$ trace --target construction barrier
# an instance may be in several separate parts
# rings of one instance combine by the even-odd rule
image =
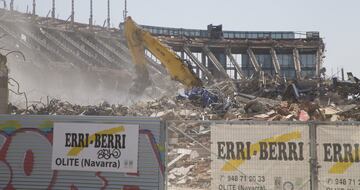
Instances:
[[[76,189],[80,190],[97,189],[149,190],[164,189],[165,169],[165,125],[157,119],[145,118],[111,117],[65,116],[16,116],[0,115],[0,189],[52,189],[61,190]]]
[[[317,159],[319,164],[318,175],[319,180],[318,189],[321,190],[335,190],[339,189],[348,190],[355,190],[360,189],[360,127],[357,125],[340,125],[321,125],[317,126],[317,145],[318,143],[317,152],[318,157]]]
[[[211,127],[211,151],[216,154],[212,154],[212,184],[211,189],[221,190],[236,189],[236,190],[255,189],[263,190],[268,189],[310,189],[309,154],[309,131],[307,125],[272,125],[236,124],[232,125],[224,124],[218,124]]]
[[[296,122],[218,121],[168,121],[168,142],[167,187],[171,190],[195,189],[200,190],[210,189],[215,190],[338,190],[360,190],[360,122],[352,122],[325,123],[317,122],[304,123]]]
[[[68,116],[18,116],[0,115],[0,189],[122,189],[126,190],[135,189],[203,190],[207,189],[220,190],[353,190],[360,189],[360,123],[353,122],[329,123],[261,122],[199,121],[167,121],[166,124],[156,119],[147,118]]]

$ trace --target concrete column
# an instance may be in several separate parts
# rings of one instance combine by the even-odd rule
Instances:
[[[272,58],[272,62],[275,70],[275,74],[278,75],[280,75],[280,69],[281,69],[277,55],[275,49],[271,48],[270,51],[270,53]]]
[[[274,48],[272,48],[271,47],[270,52],[272,58],[272,62],[274,67],[276,80],[281,78],[280,75],[281,69],[280,65],[276,52]]]
[[[204,52],[201,52],[201,60],[202,66],[203,64],[206,69],[208,68],[207,65],[206,60],[206,56]],[[205,79],[205,76],[203,75],[205,75],[203,71],[202,76],[202,78]],[[210,74],[211,75],[210,71],[208,71]]]
[[[260,72],[262,69],[259,64],[255,55],[251,48],[248,48],[247,51],[249,58],[250,61],[254,68],[255,72],[256,73]]]
[[[316,73],[317,77],[320,77],[321,74],[320,73],[321,67],[322,69],[323,61],[323,57],[322,59],[323,55],[323,52],[321,48],[319,48],[316,53]]]
[[[225,79],[229,78],[229,77],[224,67],[224,63],[223,65],[219,60],[210,50],[207,46],[204,46],[203,49],[204,53],[206,54],[208,58],[216,69],[216,72],[215,69],[211,69],[210,64],[208,66],[209,70],[214,72],[212,73],[215,77],[216,78],[225,78]],[[226,59],[225,54],[223,54],[225,58],[225,67],[226,65]]]
[[[226,53],[229,58],[230,62],[232,63],[235,68],[237,72],[235,72],[235,79],[236,77],[237,79],[236,74],[238,74],[240,79],[244,79],[245,77],[241,68],[233,56],[230,49],[226,49]]]
[[[0,54],[0,114],[7,114],[8,112],[8,100],[9,96],[8,85],[8,70],[6,64],[7,60],[6,57]]]
[[[214,77],[213,76],[203,63],[204,63],[206,62],[201,63],[192,53],[189,48],[185,46],[184,48],[183,46],[183,49],[186,54],[199,68],[208,79],[209,80],[213,80]]]
[[[298,49],[294,48],[296,49],[293,49],[293,54],[294,66],[296,74],[296,77],[299,81],[301,78],[301,66],[300,57]]]

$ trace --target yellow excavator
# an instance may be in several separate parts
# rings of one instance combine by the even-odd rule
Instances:
[[[172,79],[178,81],[183,84],[186,88],[190,89],[196,87],[202,87],[202,82],[196,75],[192,70],[188,64],[184,61],[173,51],[160,42],[160,40],[153,36],[148,32],[143,29],[134,22],[131,17],[127,17],[125,21],[124,27],[124,31],[130,51],[132,56],[132,60],[135,65],[135,68],[137,76],[132,87],[131,86],[130,92],[135,94],[142,93],[151,83],[148,72],[147,67],[145,55],[145,48],[153,54],[161,63],[165,68]]]

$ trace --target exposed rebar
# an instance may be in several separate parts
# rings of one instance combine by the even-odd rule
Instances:
[[[20,85],[16,80],[12,78],[8,78],[8,83],[10,86],[14,86],[10,81],[14,82],[17,85],[16,90],[16,91],[13,90],[9,88],[9,91],[17,95],[23,95],[25,99],[26,110],[25,110],[26,112],[25,113],[29,112],[28,111],[28,101],[27,96],[25,92],[20,92]]]

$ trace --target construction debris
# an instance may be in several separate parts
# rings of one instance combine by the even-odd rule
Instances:
[[[210,124],[205,124],[204,120],[231,120],[282,121],[330,121],[334,122],[341,121],[360,121],[360,105],[357,98],[359,94],[353,93],[347,93],[345,97],[340,91],[350,87],[355,92],[360,89],[358,82],[354,76],[354,81],[350,83],[344,81],[320,87],[316,86],[306,89],[294,84],[288,85],[285,91],[273,90],[271,96],[258,96],[261,91],[251,89],[238,91],[231,82],[227,81],[213,84],[205,88],[198,88],[190,91],[180,90],[178,95],[162,97],[152,101],[140,101],[130,106],[118,105],[112,105],[106,102],[95,105],[84,106],[73,104],[56,99],[52,99],[28,106],[27,109],[9,105],[10,114],[54,115],[87,115],[110,116],[132,116],[155,117],[168,121],[169,134],[168,139],[169,146],[168,161],[168,180],[170,187],[201,189],[209,189],[211,180],[210,167]]]
[[[358,120],[357,117],[359,103],[353,99],[339,99],[339,94],[336,87],[342,86],[338,82],[333,91],[319,92],[317,94],[325,94],[310,100],[307,98],[301,99],[297,98],[286,101],[281,101],[282,98],[273,99],[255,96],[251,94],[237,93],[231,83],[218,83],[206,88],[197,88],[190,91],[181,92],[178,96],[169,97],[165,96],[152,101],[144,102],[140,101],[130,106],[118,105],[111,105],[106,102],[96,105],[84,106],[73,104],[56,99],[47,100],[47,103],[42,102],[30,105],[27,112],[13,105],[8,106],[11,114],[59,115],[83,115],[116,116],[133,116],[158,117],[167,120],[254,120],[277,121],[307,121],[312,120],[331,121],[333,115],[338,115],[337,120]],[[295,85],[290,85],[293,92],[300,92]],[[285,90],[285,96],[289,95],[288,90]],[[306,97],[306,92],[300,96]],[[315,91],[314,88],[308,91]]]

